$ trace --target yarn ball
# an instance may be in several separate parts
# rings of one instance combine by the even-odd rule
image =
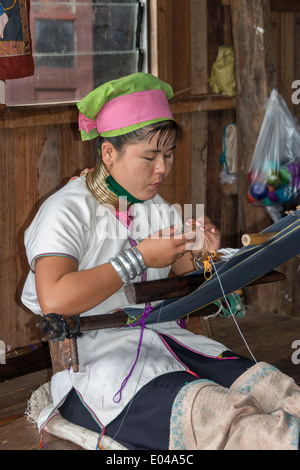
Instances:
[[[252,205],[253,203],[254,205],[255,200],[251,194],[250,191],[247,196],[248,202],[248,203]]]
[[[286,165],[286,169],[289,171],[292,176],[292,177],[296,177],[300,176],[300,164],[296,162],[293,162]]]
[[[270,197],[265,197],[263,201],[264,205],[268,206],[273,204],[273,202],[268,198]]]
[[[280,172],[281,181],[283,185],[288,184],[289,184],[292,178],[292,176],[290,172],[287,168],[281,168],[279,174]]]
[[[263,174],[259,171],[255,169],[252,169],[248,174],[248,183],[250,186],[253,182],[258,181],[262,181],[264,179]]]
[[[295,195],[298,195],[300,192],[300,176],[296,177],[294,177],[292,181],[292,187]]]
[[[292,200],[293,196],[293,190],[291,185],[287,185],[285,186],[281,186],[276,189],[276,191],[275,191],[278,198],[278,202],[286,203]]]
[[[276,202],[278,199],[278,197],[275,190],[271,190],[273,191],[269,191],[268,196],[268,197],[271,202]]]
[[[280,175],[277,171],[273,170],[273,171],[267,173],[266,176],[266,183],[269,185],[276,187],[280,185],[281,184],[281,180]]]
[[[253,184],[250,189],[250,192],[253,198],[259,200],[264,199],[268,194],[268,188],[266,184],[262,182],[257,182]]]

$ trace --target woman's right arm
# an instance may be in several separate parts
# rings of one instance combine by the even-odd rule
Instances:
[[[44,314],[55,313],[67,316],[78,315],[95,307],[119,290],[124,285],[110,262],[88,269],[79,271],[77,262],[71,258],[56,256],[36,258],[35,267],[35,282],[39,303]],[[166,237],[162,231],[157,237],[145,239],[137,245],[147,267],[158,268],[169,266],[186,253],[186,247],[187,239],[183,236],[177,237],[173,235]]]
[[[38,299],[42,310],[44,314],[53,313],[68,316],[78,315],[94,307],[104,301],[122,287],[122,282],[110,262],[90,269],[78,271],[78,266],[75,260],[65,257],[54,256],[52,257],[41,257],[36,260],[35,269],[35,280]]]

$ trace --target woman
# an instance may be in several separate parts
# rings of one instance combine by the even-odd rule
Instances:
[[[50,384],[54,404],[42,411],[39,420],[39,429],[43,427],[57,409],[69,421],[114,438],[129,449],[169,449],[170,424],[173,402],[186,385],[204,379],[228,388],[254,364],[251,360],[231,354],[222,344],[180,328],[175,321],[144,326],[143,320],[154,305],[137,305],[134,310],[129,308],[124,289],[129,282],[165,278],[170,274],[181,275],[194,270],[194,264],[202,251],[218,250],[220,243],[220,233],[208,218],[198,220],[196,233],[182,234],[181,216],[159,196],[158,191],[171,170],[176,142],[183,136],[180,127],[175,123],[168,104],[172,91],[170,86],[149,74],[134,74],[108,83],[91,92],[78,106],[80,111],[79,125],[83,139],[99,138],[100,158],[95,168],[74,179],[44,203],[24,236],[31,271],[24,286],[23,301],[34,313],[42,315],[54,312],[66,316],[103,314],[121,308],[142,322],[137,326],[99,330],[86,333],[78,339],[80,370],[76,373],[69,369],[54,375]]]

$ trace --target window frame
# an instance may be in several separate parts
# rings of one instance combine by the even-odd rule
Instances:
[[[142,55],[143,64],[142,71],[147,72],[149,71],[150,46],[149,27],[149,13],[151,0],[139,0],[136,2],[137,6],[137,14],[142,14],[142,21],[143,27],[138,26],[142,23],[137,22],[136,40],[139,36],[140,43],[137,49],[137,55],[139,62]],[[76,99],[46,102],[33,102],[26,104],[6,104],[6,82],[0,80],[0,110],[6,109],[35,108],[54,106],[59,106],[67,108],[76,104],[80,100]],[[75,59],[77,62],[77,70],[81,70],[83,77],[81,81],[83,84],[84,90],[81,95],[84,96],[88,87],[86,81],[86,63],[83,67],[82,62],[87,62],[87,56],[92,60],[93,54],[85,55],[77,54]],[[65,69],[58,66],[57,70],[60,82],[65,82],[63,75],[69,71],[74,74],[75,69]],[[74,20],[76,24],[76,19],[75,15],[68,14],[66,15],[60,15],[58,19]],[[78,23],[74,27],[75,45],[80,32],[80,24]],[[36,18],[44,19],[42,14],[37,14]],[[32,26],[32,40],[34,37],[34,29]],[[89,89],[93,88],[92,83]],[[54,14],[52,18],[56,18]]]

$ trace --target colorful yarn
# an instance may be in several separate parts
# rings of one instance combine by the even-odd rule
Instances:
[[[177,320],[176,321],[177,325],[181,328],[185,328],[187,325],[189,319],[189,315],[186,316]]]
[[[46,445],[41,431],[40,433],[40,437],[39,444],[37,448],[39,450],[46,448]]]
[[[96,450],[107,450],[103,447],[102,447],[100,443],[103,436],[104,436],[106,428],[105,429],[105,425],[102,429],[102,430],[98,437],[97,443]]]
[[[226,296],[230,304],[230,309],[226,309],[220,300],[213,303],[217,305],[220,307],[218,313],[217,311],[217,315],[219,315],[225,318],[229,318],[230,316],[234,315],[239,318],[243,318],[245,313],[245,309],[243,307],[240,296],[236,293],[234,294],[230,294]]]

